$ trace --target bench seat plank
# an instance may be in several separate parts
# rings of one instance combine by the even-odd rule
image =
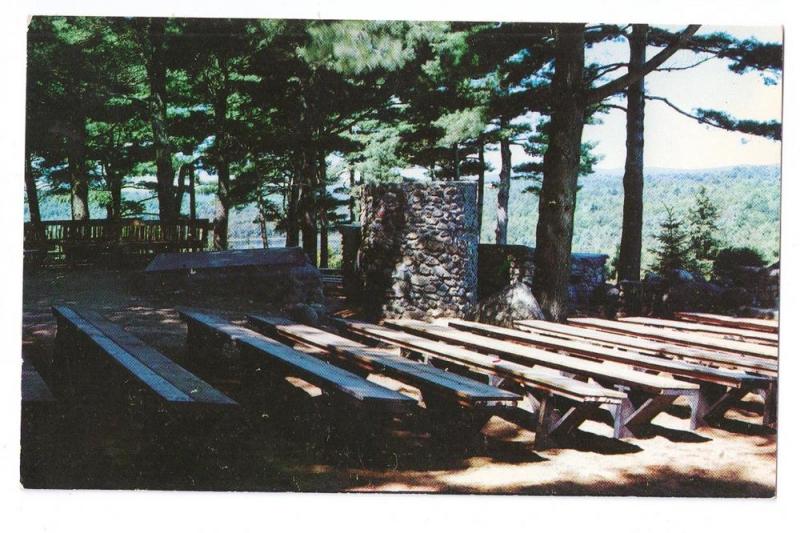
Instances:
[[[256,332],[234,324],[220,317],[190,309],[180,309],[179,313],[186,321],[204,328],[210,333],[223,336],[237,345],[251,348],[299,377],[325,390],[338,392],[366,403],[375,403],[405,405],[417,404],[414,399],[365,379],[355,374],[298,351]]]
[[[278,317],[259,315],[248,315],[248,319],[258,328],[272,334],[277,334],[292,341],[312,346],[340,356],[346,360],[355,361],[373,372],[386,374],[401,380],[406,380],[426,389],[433,387],[470,402],[501,401],[516,401],[522,399],[519,395],[428,365],[412,361],[384,349],[371,348],[355,341],[313,327],[300,324]]]
[[[349,320],[339,320],[342,327],[351,332],[454,363],[467,366],[482,372],[486,372],[560,395],[578,402],[607,403],[618,404],[626,397],[624,393],[563,376],[559,376],[520,364],[507,361],[460,347],[438,342],[401,331],[369,323]]]
[[[601,363],[559,354],[461,331],[438,324],[431,324],[414,320],[387,320],[386,324],[444,341],[449,341],[481,351],[485,351],[511,358],[602,381],[612,381],[618,385],[622,385],[658,394],[680,391],[690,391],[699,389],[697,385],[676,380],[672,378],[635,371],[627,366],[614,363]]]
[[[722,352],[717,352],[678,345],[588,328],[579,327],[540,320],[523,320],[515,322],[515,326],[522,330],[564,339],[579,339],[596,344],[615,348],[630,349],[657,356],[702,362],[762,375],[771,376],[777,375],[778,368],[776,363],[760,359]]]
[[[99,348],[136,380],[167,402],[172,403],[190,403],[194,402],[193,398],[133,356],[109,338],[90,322],[79,315],[71,308],[63,306],[53,307],[54,314],[67,322],[80,333]]]
[[[771,333],[778,333],[779,324],[777,320],[760,319],[737,317],[704,313],[680,312],[675,314],[680,320],[708,324],[712,325],[727,326]]]
[[[658,340],[670,341],[674,343],[700,347],[773,360],[777,360],[778,356],[777,348],[769,346],[715,338],[696,334],[673,332],[657,328],[594,318],[569,318],[568,323],[582,327],[586,327]]]
[[[681,321],[661,319],[646,317],[624,317],[617,319],[621,322],[664,328],[671,330],[684,331],[723,337],[732,340],[736,340],[744,342],[752,342],[771,345],[777,345],[779,339],[777,334],[756,331],[730,327],[719,326]]]
[[[669,373],[673,375],[701,382],[708,382],[736,388],[753,386],[759,383],[766,384],[769,380],[742,372],[733,371],[692,364],[677,360],[663,358],[601,347],[584,342],[565,340],[481,323],[450,319],[446,322],[453,328],[477,334],[563,352],[578,356],[584,356],[607,361],[614,361],[649,370]]]
[[[91,311],[80,311],[81,315],[88,320],[103,333],[124,349],[135,356],[141,362],[174,385],[196,401],[212,403],[235,403],[215,388],[181,366],[118,325]]]

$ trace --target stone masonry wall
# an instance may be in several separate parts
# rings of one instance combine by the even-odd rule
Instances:
[[[466,317],[477,303],[477,265],[478,243],[476,197],[477,192],[475,183],[453,181],[449,182],[405,182],[401,184],[383,184],[365,185],[362,192],[361,242],[356,263],[360,266],[361,298],[367,312],[375,317],[428,319],[443,316]]]
[[[758,282],[755,289],[755,302],[759,307],[776,309],[779,307],[780,279],[780,268],[779,263],[763,268],[758,277]]]
[[[513,282],[520,281],[532,287],[534,275],[534,248],[521,245],[507,245],[481,244],[479,248],[478,283],[480,299],[486,298]],[[573,308],[589,304],[592,298],[605,284],[605,263],[608,257],[603,254],[574,253],[572,257],[569,291],[570,304]]]

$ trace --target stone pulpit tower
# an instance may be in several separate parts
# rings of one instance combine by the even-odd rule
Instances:
[[[345,272],[357,286],[351,293],[357,296],[368,312],[376,318],[408,318],[465,317],[471,312],[477,301],[477,280],[478,236],[476,194],[476,183],[456,181],[432,182],[406,182],[398,184],[368,184],[363,187],[359,248],[354,260],[345,249],[345,262],[356,266],[354,272]]]

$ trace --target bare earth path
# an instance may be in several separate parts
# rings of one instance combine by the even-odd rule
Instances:
[[[224,453],[218,453],[211,458],[191,457],[188,466],[171,473],[161,471],[151,475],[127,453],[130,436],[118,428],[106,428],[65,416],[41,454],[40,473],[42,487],[130,488],[139,487],[212,490],[390,491],[689,496],[773,496],[776,470],[776,434],[757,425],[760,400],[748,395],[742,409],[732,412],[723,427],[687,432],[688,409],[681,405],[655,418],[653,434],[621,442],[611,440],[611,426],[591,420],[583,424],[573,448],[533,451],[533,434],[495,417],[484,429],[482,439],[446,449],[429,441],[426,434],[416,431],[413,419],[401,422],[393,433],[374,443],[369,453],[326,442],[318,425],[303,419],[305,411],[299,408],[295,425],[255,424]],[[51,353],[56,326],[49,309],[53,304],[71,304],[96,309],[179,362],[185,362],[185,327],[173,309],[180,304],[216,310],[235,319],[250,311],[276,311],[267,305],[238,298],[197,299],[191,295],[152,296],[137,290],[134,271],[76,270],[27,272],[24,282],[23,327],[23,353],[48,381],[46,362]],[[414,395],[416,390],[385,378],[371,378]]]

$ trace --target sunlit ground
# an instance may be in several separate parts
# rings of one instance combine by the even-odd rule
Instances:
[[[478,437],[468,442],[434,442],[424,429],[423,413],[355,431],[336,431],[337,424],[351,415],[344,408],[320,409],[321,396],[308,386],[275,412],[253,416],[236,427],[205,427],[199,434],[173,433],[161,439],[100,406],[58,406],[45,421],[24,456],[30,473],[26,486],[70,488],[151,488],[204,490],[477,492],[500,493],[696,496],[769,496],[774,495],[776,434],[758,425],[761,400],[749,395],[720,427],[688,432],[688,407],[679,404],[656,418],[649,434],[622,441],[611,439],[612,427],[603,421],[589,420],[582,425],[574,440],[557,449],[533,451],[534,434],[494,416]],[[27,274],[24,282],[23,353],[49,382],[47,362],[52,353],[55,325],[49,307],[55,304],[71,304],[96,309],[190,369],[193,363],[185,350],[186,329],[173,308],[181,304],[216,310],[236,320],[251,311],[275,311],[268,305],[236,297],[201,297],[190,294],[149,294],[136,289],[136,276],[129,271],[113,272],[89,269],[76,271],[43,271]],[[388,378],[369,377],[415,397],[416,389]],[[225,392],[234,393],[239,382],[229,378],[208,379]]]

